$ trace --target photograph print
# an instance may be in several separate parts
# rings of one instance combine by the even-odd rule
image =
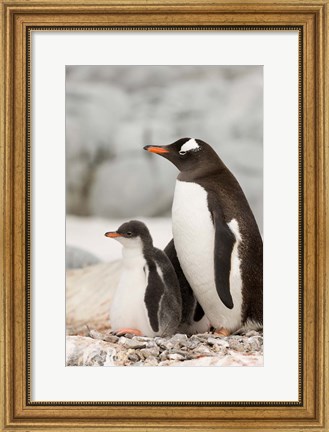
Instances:
[[[263,366],[263,66],[91,66],[75,65],[66,68],[66,366]]]

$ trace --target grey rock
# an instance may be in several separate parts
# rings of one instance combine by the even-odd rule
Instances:
[[[194,351],[194,353],[196,353],[204,355],[212,355],[212,351],[206,346],[204,345],[199,345]]]
[[[219,345],[223,347],[229,347],[229,343],[225,340],[221,338],[208,337],[210,338],[207,339],[208,344],[211,345],[219,346]]]
[[[165,366],[169,366],[173,364],[180,363],[182,362],[178,362],[169,360],[163,360],[159,362],[158,365],[159,366],[161,367]]]
[[[253,351],[260,351],[262,347],[263,343],[263,338],[259,336],[253,336],[249,338],[250,349]]]
[[[207,341],[207,340],[210,336],[214,336],[210,333],[200,333],[202,334],[193,335],[191,336],[191,340],[197,340],[202,342]]]
[[[177,361],[178,360],[180,361],[185,359],[187,357],[180,354],[176,353],[172,353],[168,354],[168,360],[173,360]]]
[[[147,348],[141,349],[141,353],[144,357],[145,358],[152,357],[156,357],[158,356],[160,351],[158,347],[153,347],[151,348]]]
[[[66,366],[75,366],[82,365],[80,361],[79,362],[80,354],[80,353],[77,349],[74,353],[70,353],[70,355],[67,355],[66,360]]]
[[[144,342],[148,342],[153,341],[153,338],[144,336],[134,336],[135,340],[141,341]]]
[[[75,269],[82,268],[96,264],[100,262],[100,259],[91,253],[80,248],[68,245],[66,247],[66,269]]]
[[[172,341],[176,341],[180,343],[180,344],[184,344],[187,340],[188,338],[189,337],[185,334],[178,333],[173,336],[172,336],[170,340]]]
[[[241,352],[248,350],[249,350],[249,344],[244,339],[240,337],[235,337],[233,335],[229,341],[229,345],[230,349],[232,349],[236,351]]]
[[[255,336],[259,336],[259,332],[258,332],[254,330],[252,330],[248,331],[245,335],[247,337]]]
[[[95,339],[102,340],[106,342],[110,342],[114,343],[118,341],[119,339],[119,337],[109,333],[102,333],[95,330],[89,330],[89,336]]]
[[[173,168],[168,164],[159,164],[159,160],[154,158],[150,159],[146,152],[142,152],[141,146],[134,154],[123,158],[116,158],[106,161],[99,165],[90,185],[89,200],[89,207],[95,216],[109,216],[119,218],[128,218],[132,215],[157,216],[164,214],[171,206],[175,180],[175,176],[169,176],[164,174]],[[166,177],[166,182],[162,182],[162,176]],[[111,194],[107,193],[111,187]]]
[[[124,347],[130,349],[136,349],[145,348],[147,344],[144,340],[144,342],[142,341],[136,340],[135,338],[131,339],[129,339],[125,337],[121,337],[118,343]]]
[[[228,347],[223,346],[221,345],[215,344],[214,346],[213,344],[212,350],[213,352],[223,354],[221,355],[225,355],[227,352]]]
[[[169,352],[168,350],[165,350],[161,352],[159,357],[161,362],[162,361],[163,361],[167,359],[168,358]]]
[[[176,334],[169,339],[169,343],[170,343],[174,346],[172,347],[178,348],[182,346],[185,346],[188,340],[188,338],[186,334],[178,334],[180,333]]]
[[[151,356],[147,358],[144,363],[145,366],[156,366],[158,365],[158,361],[156,357]]]
[[[125,365],[130,362],[128,358],[128,351],[124,350],[118,350],[116,354],[116,364],[119,365]]]
[[[164,349],[169,348],[167,349],[173,348],[173,344],[168,342],[168,339],[163,338],[159,337],[156,337],[155,340],[156,343],[159,347]]]
[[[146,347],[149,348],[154,348],[158,347],[157,343],[153,340],[149,340],[147,343]]]
[[[133,362],[138,362],[140,359],[140,357],[137,352],[136,352],[132,350],[128,350],[128,359]]]
[[[192,339],[191,338],[187,341],[186,346],[187,348],[191,350],[195,349],[200,343],[200,340],[196,338]]]

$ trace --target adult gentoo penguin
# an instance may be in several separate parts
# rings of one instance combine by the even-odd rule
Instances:
[[[172,264],[164,252],[154,247],[151,235],[145,224],[139,221],[133,220],[122,224],[115,232],[108,232],[104,235],[119,241],[123,246],[122,270],[119,283],[113,298],[110,310],[110,318],[112,329],[115,333],[120,334],[130,333],[152,337],[158,335],[164,336],[174,334],[179,326],[181,318],[181,298],[178,281]]]
[[[173,163],[180,171],[176,183],[172,212],[174,244],[180,265],[199,302],[217,333],[227,335],[241,328],[256,328],[262,326],[263,318],[263,245],[257,224],[246,198],[238,182],[210,145],[199,139],[183,138],[167,146],[147,146],[143,148],[150,152],[159,154]]]

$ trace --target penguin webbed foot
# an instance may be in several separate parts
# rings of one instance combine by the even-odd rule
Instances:
[[[231,335],[231,331],[225,328],[221,327],[222,328],[215,329],[214,334],[222,337],[227,337]]]
[[[127,333],[127,335],[138,336],[143,336],[143,335],[141,331],[137,329],[127,328],[122,328],[115,331],[112,331],[113,334],[117,336],[125,336]]]

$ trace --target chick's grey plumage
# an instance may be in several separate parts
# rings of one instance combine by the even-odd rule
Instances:
[[[147,285],[145,295],[145,303],[147,308],[151,326],[155,332],[159,332],[162,335],[171,335],[175,333],[181,320],[182,300],[177,277],[171,262],[163,251],[147,244],[143,250],[147,265],[148,275]]]
[[[210,323],[205,314],[200,304],[197,300],[190,285],[185,276],[180,265],[173,239],[168,244],[164,250],[175,270],[176,275],[178,279],[182,301],[182,313],[181,322],[177,332],[184,333],[189,335],[197,333],[203,333],[209,330],[210,326]]]

